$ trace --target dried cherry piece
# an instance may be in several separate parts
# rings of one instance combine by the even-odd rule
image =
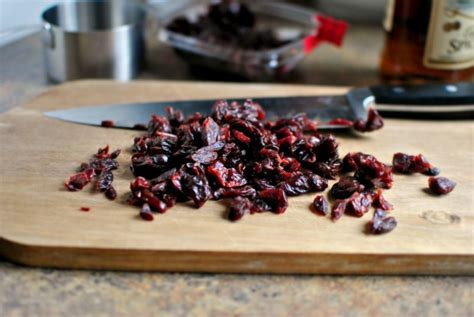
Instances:
[[[101,120],[101,125],[102,127],[111,128],[115,126],[115,125],[114,121],[110,120],[103,120],[102,122]]]
[[[207,147],[203,147],[191,155],[192,160],[198,163],[208,165],[215,161],[216,160],[218,156],[217,152],[209,150]]]
[[[356,192],[346,201],[347,203],[345,211],[345,212],[357,217],[361,217],[366,213],[368,212],[372,202],[372,200],[369,193],[360,193]]]
[[[150,187],[150,183],[143,177],[140,176],[136,178],[135,179],[130,185],[130,189],[133,191],[145,189],[149,189]]]
[[[303,113],[300,113],[293,116],[292,119],[293,120],[298,123],[301,129],[305,132],[311,133],[312,132],[316,132],[317,130],[317,122],[314,120],[310,119],[307,115]]]
[[[328,122],[327,121],[327,125],[344,126],[352,127],[353,125],[353,121],[342,118],[335,118],[337,119],[333,119]]]
[[[314,198],[313,203],[313,207],[315,212],[321,215],[327,215],[329,212],[329,204],[327,200],[322,195],[318,195]]]
[[[345,199],[339,199],[334,201],[331,212],[331,219],[334,221],[336,221],[340,219],[345,212],[347,204],[347,200]]]
[[[328,162],[332,160],[338,156],[338,145],[334,136],[335,135],[330,134],[328,135],[324,135],[320,137],[320,142],[315,148],[315,153],[318,160],[319,161],[324,162]]]
[[[422,174],[429,176],[436,176],[440,174],[440,169],[436,167],[432,167],[430,168],[429,168],[422,172]]]
[[[112,172],[108,171],[103,171],[99,176],[99,178],[97,184],[97,189],[102,192],[104,192],[110,188],[112,184],[114,178]]]
[[[249,214],[254,206],[253,204],[248,198],[244,197],[236,196],[232,201],[229,208],[229,212],[228,216],[229,220],[234,221],[236,221],[242,218],[245,214]]]
[[[380,209],[386,211],[391,210],[394,208],[393,207],[384,197],[382,193],[382,189],[379,188],[373,196],[372,200],[372,204],[375,208]]]
[[[279,214],[284,212],[287,209],[288,205],[288,201],[287,196],[284,190],[279,188],[275,189],[266,189],[259,192],[259,198],[263,200],[264,202],[270,206],[272,212]]]
[[[232,130],[232,135],[235,139],[241,143],[248,145],[251,141],[251,138],[250,138],[243,133],[237,130]]]
[[[205,146],[211,145],[212,144],[218,141],[220,132],[220,128],[218,124],[211,118],[213,117],[208,117],[203,121],[202,126],[201,135],[201,139]]]
[[[89,207],[82,206],[81,208],[80,206],[80,211],[84,212],[88,212],[92,209]]]
[[[148,124],[147,130],[149,135],[154,135],[156,131],[161,132],[170,133],[172,132],[172,128],[168,119],[157,115],[152,115],[151,119]]]
[[[85,171],[86,169],[90,168],[90,165],[87,163],[84,162],[80,164],[78,171],[81,172]]]
[[[281,166],[285,171],[290,172],[297,172],[302,170],[301,165],[296,159],[288,157],[286,157],[282,159]],[[307,174],[304,175],[308,176]]]
[[[132,129],[137,130],[147,130],[147,126],[146,125],[137,123],[137,124],[134,125]]]
[[[344,176],[346,177],[341,177],[341,178],[338,182],[333,185],[330,192],[333,197],[338,199],[342,199],[350,197],[353,193],[357,192],[361,192],[363,191],[365,187],[358,180],[353,177],[349,176]]]
[[[421,173],[430,176],[435,176],[439,174],[440,170],[436,167],[432,166],[425,157],[421,153],[415,156],[399,152],[394,154],[392,162],[394,170],[400,173],[404,174]]]
[[[79,191],[83,189],[86,185],[90,183],[92,178],[95,174],[95,173],[94,169],[90,168],[89,168],[81,172],[71,176],[68,181],[68,182],[65,183],[65,187],[70,191]]]
[[[400,173],[407,174],[412,173],[413,168],[412,165],[412,160],[411,156],[403,153],[394,153],[392,163],[394,170]]]
[[[120,155],[121,151],[122,150],[118,149],[116,150],[111,153],[110,154],[110,159],[114,159],[113,160],[117,158]]]
[[[181,125],[184,121],[184,117],[183,112],[179,110],[175,110],[171,107],[168,107],[164,110],[166,110],[168,116],[168,120],[173,127],[177,127]]]
[[[369,132],[380,129],[384,126],[384,122],[383,119],[378,112],[378,111],[372,108],[369,108],[368,113],[367,120],[361,120],[361,119],[354,121],[353,126],[354,129],[361,132]]]
[[[117,196],[117,193],[114,187],[112,185],[104,192],[106,193],[104,193],[107,198],[111,200],[115,200]]]
[[[358,152],[360,153],[349,153],[345,155],[342,161],[342,172],[352,172],[357,170],[358,168],[358,164],[360,161],[360,155],[362,155],[362,153]]]
[[[164,181],[156,182],[154,178],[151,182],[152,184],[150,191],[154,193],[156,195],[167,192],[169,188],[169,183],[166,181]]]
[[[151,211],[151,210],[150,206],[146,203],[144,203],[141,209],[139,214],[142,219],[147,221],[151,221],[154,220],[154,217]]]
[[[202,206],[205,202],[211,198],[211,190],[208,184],[206,177],[202,175],[196,175],[184,174],[181,178],[181,182],[182,192],[188,197],[193,200],[193,201],[198,208]]]
[[[370,155],[361,154],[355,157],[358,168],[353,176],[368,189],[373,188],[380,188],[390,189],[393,183],[393,178],[392,167],[386,165],[377,160],[376,158]]]
[[[245,197],[250,198],[255,198],[257,194],[256,190],[252,187],[247,185],[242,187],[226,188],[220,188],[213,193],[213,198],[215,199],[226,198]]]
[[[226,168],[222,162],[216,161],[208,167],[208,173],[214,176],[217,182],[223,187],[231,188],[234,187],[240,187],[246,185],[247,181],[244,176],[237,172],[236,168]]]
[[[164,172],[160,175],[158,177],[154,178],[151,180],[149,181],[152,182],[154,184],[169,180],[171,180],[171,178],[176,172],[176,168],[173,168],[169,170]]]
[[[306,176],[308,177],[308,183],[310,187],[311,191],[321,191],[325,190],[328,186],[328,182],[327,179],[320,176],[311,172],[306,172]]]
[[[254,182],[256,189],[261,190],[268,189],[272,189],[276,188],[276,186],[272,184],[269,180],[263,179],[254,179]]]
[[[443,195],[449,193],[455,188],[456,184],[455,182],[447,178],[443,177],[430,177],[428,180],[429,189],[435,194],[439,195]]]
[[[306,193],[311,189],[309,184],[308,179],[305,175],[301,174],[295,174],[288,179],[282,182],[279,186],[279,187],[283,189],[287,195],[292,196],[297,196]]]
[[[142,189],[140,197],[142,201],[148,203],[151,209],[160,213],[164,213],[167,209],[167,206],[165,202],[164,202],[147,189]]]
[[[109,157],[109,145],[107,145],[103,148],[99,148],[97,152],[96,156],[98,159],[107,158]]]
[[[418,154],[412,158],[413,162],[413,168],[414,172],[417,172],[428,175],[435,176],[439,173],[439,169],[436,168],[431,165],[428,161],[422,154]]]
[[[376,209],[374,213],[374,215],[372,219],[369,223],[369,230],[374,234],[380,234],[387,233],[393,230],[397,226],[397,222],[395,218],[393,217],[386,217],[386,212],[380,209]]]
[[[162,194],[160,198],[166,204],[167,208],[171,208],[172,207],[176,204],[177,198],[177,197],[174,193],[170,193],[168,194]]]
[[[339,171],[338,169],[333,167],[326,163],[320,162],[316,162],[312,170],[317,174],[325,178],[335,180]]]

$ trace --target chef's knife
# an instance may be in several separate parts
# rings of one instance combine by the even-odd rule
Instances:
[[[350,120],[365,119],[367,115],[367,109],[372,106],[378,110],[386,116],[426,119],[472,119],[474,114],[474,83],[456,83],[450,84],[402,85],[392,86],[375,86],[367,88],[354,88],[345,95],[325,96],[258,97],[252,99],[261,105],[267,113],[267,118],[286,117],[299,113],[305,113],[311,118],[320,122],[320,128],[334,129],[347,127],[325,124],[333,119],[340,118]],[[209,113],[216,99],[210,100],[173,101],[92,106],[45,112],[46,116],[76,123],[92,125],[101,125],[104,120],[111,120],[115,128],[134,128],[139,124],[146,125],[152,114],[165,115],[165,108],[170,106],[183,111],[186,116],[197,112]],[[243,98],[226,98],[230,101],[244,102]]]

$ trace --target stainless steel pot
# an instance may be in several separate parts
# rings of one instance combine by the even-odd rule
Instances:
[[[44,11],[42,15],[43,25],[42,35],[44,47],[45,64],[48,77],[53,81],[60,82],[82,78],[110,78],[118,80],[128,80],[136,76],[144,60],[144,27],[146,14],[142,8],[120,1],[89,1],[85,2],[68,2],[56,5]]]

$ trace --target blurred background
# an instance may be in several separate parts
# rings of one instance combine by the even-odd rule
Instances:
[[[123,3],[142,6],[148,4],[144,30],[144,54],[140,56],[140,71],[130,77],[143,79],[257,82],[274,82],[319,85],[350,86],[363,86],[383,83],[447,81],[474,81],[474,4],[472,0],[453,0],[437,2],[446,4],[436,10],[437,17],[431,42],[435,43],[434,62],[428,68],[425,64],[430,18],[436,7],[431,4],[436,0],[347,0],[279,1],[287,4],[279,14],[279,23],[272,22],[260,33],[249,35],[264,38],[263,42],[271,40],[273,35],[296,34],[293,39],[283,40],[276,50],[265,48],[253,49],[251,53],[241,48],[215,43],[215,39],[198,30],[202,26],[177,19],[188,15],[206,16],[206,6],[217,1],[161,0],[148,2],[144,0],[129,1],[111,0],[105,2],[114,4]],[[55,78],[51,71],[63,70],[75,63],[77,68],[84,63],[67,59],[85,57],[89,60],[115,62],[118,54],[94,58],[90,50],[99,56],[105,50],[98,46],[92,48],[76,43],[70,48],[62,47],[60,40],[56,44],[62,51],[45,50],[45,40],[51,31],[43,29],[54,25],[41,20],[41,14],[47,8],[58,3],[76,3],[72,1],[38,0],[0,0],[0,7],[0,88],[0,98],[23,98],[24,94],[11,94],[6,91],[27,89],[25,98],[39,92],[54,83],[81,78],[96,77],[91,72],[72,76],[65,74]],[[243,1],[250,9],[258,21],[266,20],[262,16],[280,11],[266,8],[264,3],[273,3],[277,1]],[[461,51],[447,56],[442,50],[449,46],[450,40],[459,41]],[[227,6],[228,11],[237,10],[236,17],[245,10]],[[314,16],[316,12],[325,19],[315,22]],[[200,3],[202,9],[189,8]],[[302,31],[294,33],[297,23]],[[64,32],[61,26],[53,32]],[[343,31],[343,23],[348,25],[347,31]],[[109,74],[102,78],[115,78]],[[249,36],[242,36],[245,42]],[[72,53],[64,52],[72,48]]]
[[[340,18],[352,22],[370,24],[381,26],[385,11],[387,0],[361,0],[357,1],[345,0],[299,0],[295,1],[288,1],[297,4],[323,12],[336,18]],[[40,23],[40,16],[43,10],[59,1],[56,0],[0,0],[0,32],[3,32],[11,28]],[[22,32],[11,32],[9,37],[5,36],[0,40],[0,45],[4,44],[17,38],[25,34],[33,32],[33,30],[26,30]]]

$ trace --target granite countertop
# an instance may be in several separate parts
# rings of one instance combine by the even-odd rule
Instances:
[[[319,315],[366,316],[470,316],[474,315],[474,277],[432,277],[418,276],[406,277],[352,276],[263,275],[187,274],[112,272],[60,270],[28,268],[9,263],[0,259],[0,316],[6,316],[198,316],[304,316]],[[378,83],[377,64],[383,41],[382,30],[373,27],[353,26],[347,36],[344,51],[328,46],[320,47],[314,54],[307,58],[285,82],[305,84],[340,85],[365,85]],[[0,112],[20,104],[48,88],[48,84],[44,77],[39,36],[35,34],[0,49]],[[139,78],[148,79],[203,80],[217,80],[211,75],[189,70],[184,63],[175,57],[172,50],[152,42],[148,47],[149,67]]]

